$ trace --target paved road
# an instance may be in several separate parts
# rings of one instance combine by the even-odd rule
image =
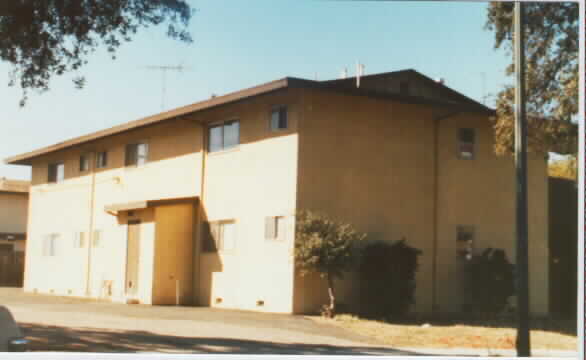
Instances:
[[[416,352],[402,351],[374,343],[369,339],[356,335],[338,327],[317,323],[301,316],[297,316],[191,307],[154,306],[116,304],[63,297],[29,294],[13,288],[0,288],[0,302],[9,308],[22,328],[25,335],[32,343],[33,351],[143,352],[192,353],[285,354],[344,355],[416,355]]]

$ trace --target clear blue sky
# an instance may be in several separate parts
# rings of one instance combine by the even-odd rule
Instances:
[[[486,93],[494,93],[510,79],[505,78],[504,69],[510,60],[504,51],[493,50],[493,34],[484,29],[487,3],[438,2],[314,1],[222,1],[203,0],[191,2],[199,10],[194,16],[190,27],[194,40],[194,44],[188,45],[166,38],[164,27],[151,28],[138,34],[134,40],[121,46],[116,60],[111,60],[102,48],[89,58],[90,63],[79,72],[87,77],[86,87],[82,90],[75,89],[69,75],[54,79],[49,92],[39,95],[32,94],[25,108],[19,109],[20,89],[7,87],[9,64],[0,62],[0,103],[2,110],[0,125],[0,159],[56,143],[64,140],[153,114],[161,111],[162,77],[161,72],[147,69],[149,65],[184,65],[189,69],[182,73],[168,72],[165,108],[169,109],[209,98],[212,93],[219,95],[287,76],[324,79],[337,78],[345,66],[353,76],[357,59],[365,65],[367,74],[413,68],[433,78],[444,77],[447,85],[477,100],[482,99],[484,72]],[[9,166],[1,163],[0,177],[30,179],[30,168],[25,166]]]

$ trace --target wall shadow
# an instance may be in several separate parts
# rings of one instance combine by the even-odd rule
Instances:
[[[20,323],[24,335],[30,342],[30,351],[88,352],[121,353],[149,352],[176,353],[180,352],[189,353],[246,354],[283,354],[306,355],[421,355],[425,354],[380,347],[368,347],[338,346],[321,344],[287,343],[229,338],[187,337],[161,335],[146,331],[120,331],[100,329],[80,328],[73,328],[26,323]]]

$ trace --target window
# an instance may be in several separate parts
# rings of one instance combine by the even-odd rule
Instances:
[[[85,154],[80,156],[79,169],[80,172],[84,172],[89,170],[90,168],[90,159],[89,155]]]
[[[42,250],[43,256],[56,256],[57,245],[57,241],[59,237],[59,234],[55,233],[51,234],[49,234],[44,236],[43,241],[43,246]]]
[[[457,239],[456,237],[457,245],[457,254],[458,258],[466,260],[470,260],[473,254],[474,238],[474,227],[467,225],[458,225],[457,228]]]
[[[48,182],[51,183],[55,183],[62,182],[64,179],[64,163],[62,162],[59,162],[55,163],[49,164],[48,171]]]
[[[126,145],[125,162],[125,166],[138,166],[143,165],[147,162],[148,156],[148,145],[145,143],[136,143],[134,144],[130,144]]]
[[[228,121],[221,124],[216,125],[209,127],[209,141],[208,152],[214,152],[229,149],[235,147],[239,145],[239,120],[234,120],[232,121]]]
[[[107,166],[108,158],[108,153],[105,151],[101,152],[98,152],[96,156],[96,168],[104,168]]]
[[[95,230],[93,231],[92,242],[92,247],[97,248],[97,247],[101,247],[102,237],[102,231],[100,230]]]
[[[270,127],[271,131],[275,131],[284,130],[288,128],[288,115],[286,106],[275,107],[271,112],[270,121]]]
[[[283,216],[278,216],[276,217],[269,217],[265,218],[265,239],[270,240],[275,240],[280,241],[285,240],[286,236],[286,218]]]
[[[475,129],[469,128],[460,128],[458,134],[458,155],[460,159],[474,159],[475,141]]]
[[[74,236],[74,248],[83,248],[85,245],[85,233],[83,232],[76,232]]]
[[[236,223],[232,220],[222,221],[208,222],[204,223],[204,233],[202,247],[204,252],[229,251],[235,249],[236,241]]]

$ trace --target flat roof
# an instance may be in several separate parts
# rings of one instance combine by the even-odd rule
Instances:
[[[4,159],[5,164],[30,165],[30,161],[34,158],[77,145],[146,126],[153,125],[169,119],[176,118],[204,110],[216,107],[287,88],[311,88],[327,90],[357,96],[366,96],[394,100],[405,103],[445,106],[457,106],[462,109],[469,111],[490,113],[492,110],[480,104],[468,103],[459,103],[436,100],[416,96],[382,93],[366,89],[349,89],[338,86],[336,81],[317,81],[291,77],[284,78],[234,92],[221,96],[217,96],[210,99],[143,118],[74,138],[52,145]],[[368,77],[386,75],[387,73],[369,75]],[[413,70],[406,70],[410,72],[417,73]]]

